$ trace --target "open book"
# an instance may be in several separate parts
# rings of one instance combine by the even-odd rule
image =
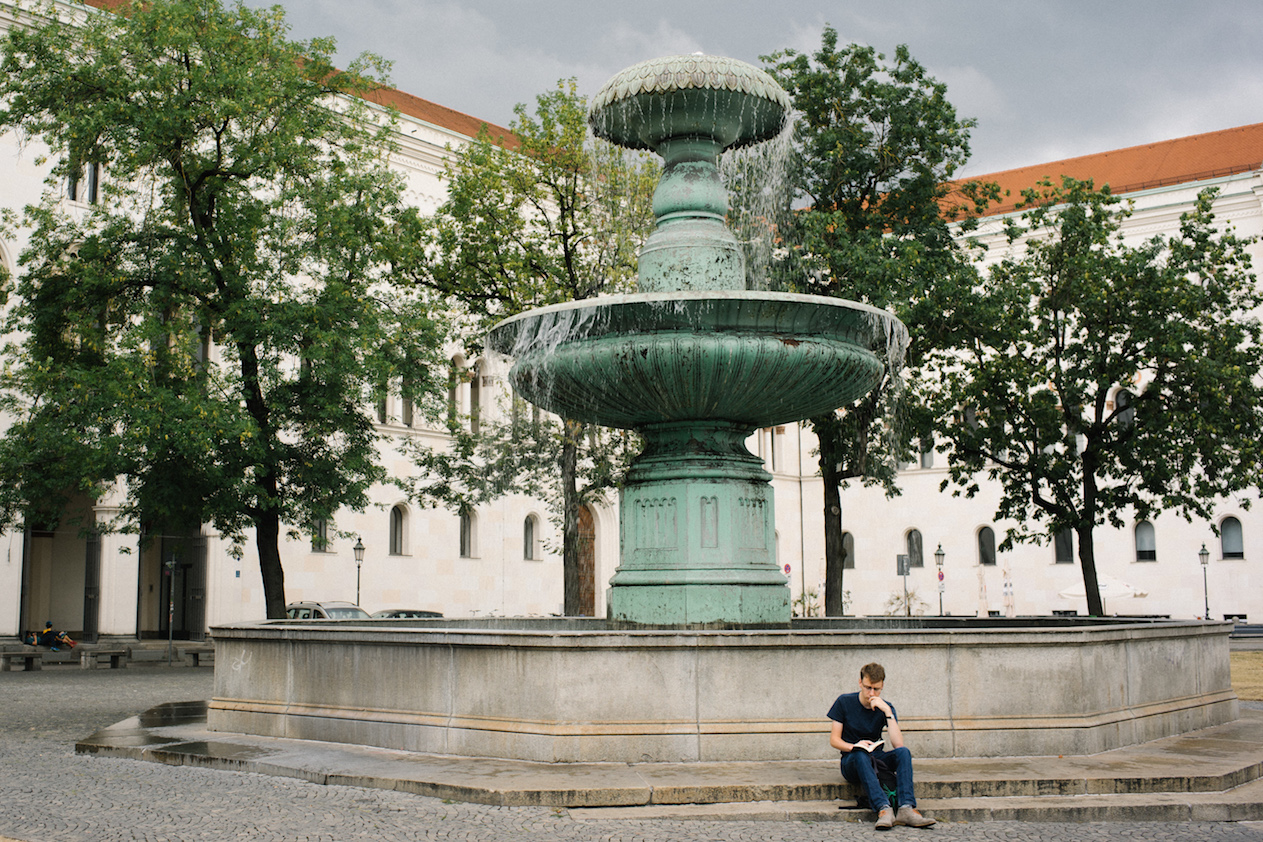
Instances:
[[[884,740],[877,740],[867,745],[855,744],[855,747],[870,753],[880,747],[884,744]]]

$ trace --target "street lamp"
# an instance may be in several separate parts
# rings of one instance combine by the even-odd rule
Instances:
[[[357,535],[357,541],[353,548],[357,571],[356,605],[360,605],[360,572],[364,557],[365,547],[362,542],[361,538]]]
[[[937,547],[934,556],[938,577],[938,586],[940,609],[939,616],[943,617],[943,604],[944,582],[943,563],[944,565],[945,553],[940,542]]]
[[[1198,554],[1199,560],[1203,570],[1204,588],[1204,611],[1203,620],[1209,620],[1207,570],[1210,554],[1204,542]]]
[[[174,589],[175,585],[174,572],[177,566],[177,553],[173,550],[163,563],[167,578],[168,600],[168,666],[172,666],[173,658],[173,629],[174,607]]]

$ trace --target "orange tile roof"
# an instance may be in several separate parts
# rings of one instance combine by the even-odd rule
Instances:
[[[1097,187],[1108,184],[1115,195],[1163,186],[1197,181],[1241,173],[1263,168],[1263,123],[1250,125],[981,175],[960,181],[996,182],[1000,185],[1002,197],[997,204],[987,209],[986,216],[1011,212],[1021,200],[1021,192],[1048,176],[1056,184],[1063,175],[1082,180],[1092,179]]]
[[[392,88],[382,87],[369,94],[367,99],[381,105],[394,108],[403,114],[471,138],[476,136],[485,125],[492,140],[500,142],[510,148],[516,147],[516,138],[508,129],[410,94]],[[84,0],[87,5],[109,11],[115,11],[129,4],[133,0]]]

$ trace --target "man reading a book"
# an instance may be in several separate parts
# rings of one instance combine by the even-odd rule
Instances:
[[[894,706],[881,696],[886,671],[880,664],[870,663],[861,668],[858,692],[843,694],[836,699],[827,716],[832,722],[830,744],[841,753],[841,772],[846,780],[863,788],[874,811],[878,813],[876,828],[884,831],[895,825],[926,828],[936,822],[917,811],[913,788],[911,753],[905,746]],[[893,809],[877,775],[876,759],[894,768],[896,780],[897,812]],[[880,739],[884,728],[887,732],[887,740]]]

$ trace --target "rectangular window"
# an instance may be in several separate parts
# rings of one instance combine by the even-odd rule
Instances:
[[[1056,533],[1054,540],[1055,562],[1059,564],[1070,564],[1074,563],[1073,537],[1073,530],[1068,529],[1064,529]]]
[[[316,521],[313,531],[312,543],[311,547],[313,552],[330,552],[330,543],[328,537],[328,522],[324,519],[320,519]]]
[[[98,199],[99,167],[94,163],[87,163],[69,177],[67,187],[67,198],[72,201],[88,204],[96,204]]]

